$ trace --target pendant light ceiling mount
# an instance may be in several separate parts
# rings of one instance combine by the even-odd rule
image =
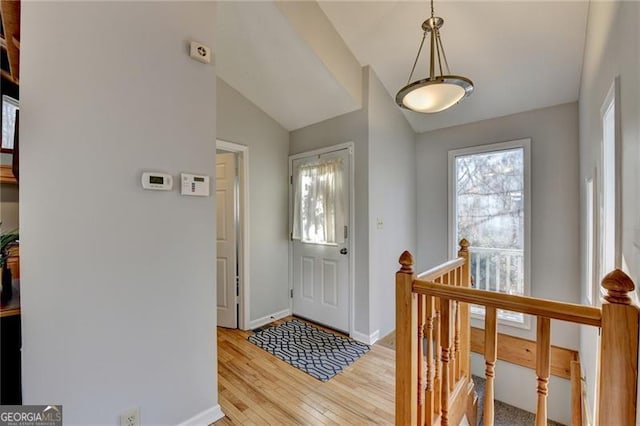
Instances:
[[[440,29],[444,23],[444,19],[434,16],[433,0],[431,0],[431,16],[422,23],[423,35],[408,81],[407,85],[400,89],[396,96],[396,103],[401,107],[413,111],[423,113],[435,113],[443,111],[451,107],[470,95],[474,89],[473,82],[468,78],[451,74],[440,36]],[[412,77],[419,59],[427,34],[430,34],[430,48],[429,77],[411,82]]]
[[[426,20],[422,23],[422,29],[427,32],[429,32],[435,29],[439,30],[443,25],[444,23],[444,19],[440,17],[436,17],[432,16]]]

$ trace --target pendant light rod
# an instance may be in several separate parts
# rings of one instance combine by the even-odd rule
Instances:
[[[423,36],[419,46],[418,53],[414,61],[407,83],[408,84],[410,83],[418,61],[419,60],[419,56],[423,46],[426,36],[426,32],[427,31],[423,32]]]
[[[445,67],[447,74],[451,73],[450,72],[445,50],[438,32],[438,40],[442,54],[442,58],[444,59]],[[442,68],[441,70],[441,76],[442,74]]]
[[[435,38],[436,30],[432,28],[430,36],[430,77],[432,80],[435,79],[435,62],[434,58],[435,50]],[[432,21],[433,19],[433,15],[431,19]],[[433,7],[433,1],[432,3],[432,7]],[[432,8],[432,13],[433,13],[433,9]]]

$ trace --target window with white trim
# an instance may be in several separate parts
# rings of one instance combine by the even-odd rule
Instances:
[[[333,245],[344,242],[345,212],[344,202],[345,192],[343,186],[343,164],[341,159],[330,159],[320,162],[300,165],[295,171],[294,209],[293,216],[293,227],[292,238],[306,243],[325,244]]]
[[[455,253],[459,239],[466,238],[470,244],[471,263],[470,268],[474,287],[479,289],[517,295],[529,295],[529,223],[530,205],[529,182],[529,159],[530,139],[509,142],[449,151],[450,202],[449,215],[449,230],[451,249]],[[522,327],[529,327],[524,314],[503,311],[498,311],[498,318],[503,322]],[[484,307],[472,306],[471,311],[473,316],[484,316]]]
[[[616,195],[617,184],[616,179],[616,111],[615,107],[616,95],[616,83],[614,83],[609,92],[602,107],[602,158],[601,175],[602,179],[600,225],[600,280],[616,267],[617,243],[616,238],[617,226],[616,221],[618,213]]]
[[[13,150],[14,144],[15,125],[16,113],[19,108],[17,100],[7,95],[2,95],[2,143],[1,145],[2,149]]]
[[[586,229],[585,235],[586,245],[585,249],[586,253],[584,277],[585,292],[585,296],[587,304],[591,305],[593,302],[594,276],[594,190],[593,177],[588,177],[585,182],[585,197],[586,219]]]

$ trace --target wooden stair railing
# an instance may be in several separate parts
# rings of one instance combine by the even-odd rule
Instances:
[[[458,424],[464,415],[474,424],[477,400],[473,387],[470,370],[470,315],[469,306],[454,299],[416,293],[413,287],[416,277],[413,269],[413,259],[410,253],[404,252],[400,258],[401,268],[396,277],[396,424],[443,425]],[[422,274],[418,278],[449,288],[468,289],[471,283],[470,276],[468,242],[462,240],[458,258],[445,263]]]
[[[476,401],[470,369],[470,330],[469,303],[485,306],[484,352],[486,381],[483,413],[485,425],[494,425],[494,382],[497,353],[497,309],[537,316],[536,352],[537,400],[536,425],[547,425],[547,400],[550,371],[551,319],[601,328],[598,416],[595,424],[610,425],[631,425],[635,424],[638,365],[638,335],[640,312],[629,296],[635,289],[633,281],[621,270],[614,270],[603,279],[602,286],[606,291],[601,308],[521,296],[511,295],[470,288],[468,243],[463,239],[460,244],[459,258],[447,262],[416,277],[411,254],[405,251],[400,258],[401,269],[396,275],[396,425],[411,425],[458,424],[465,414],[471,426],[476,423]],[[572,389],[572,425],[582,424],[581,392],[579,364],[577,360],[571,365]]]
[[[636,397],[638,373],[638,343],[639,311],[637,306],[632,304],[630,294],[635,290],[635,285],[629,276],[617,268],[602,279],[602,287],[607,290],[602,302],[602,323],[600,345],[598,420],[599,424],[631,425],[635,424],[636,414]]]

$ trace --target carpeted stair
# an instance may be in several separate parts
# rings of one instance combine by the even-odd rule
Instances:
[[[494,426],[498,426],[535,425],[535,414],[523,410],[500,401],[495,400],[495,412]],[[484,424],[482,417],[483,413],[485,379],[477,376],[472,376],[477,394],[478,394],[478,425],[483,426]],[[548,423],[549,426],[561,426],[562,424],[549,420]]]
[[[500,401],[495,400],[494,406],[495,410],[495,415],[494,422],[495,426],[514,426],[535,425],[535,414],[523,410]],[[483,426],[484,424],[482,420],[484,399],[485,378],[477,376],[472,376],[478,397],[478,425]],[[380,345],[395,350],[395,331],[394,331],[376,343]],[[548,423],[549,426],[562,426],[562,424],[549,420]]]

